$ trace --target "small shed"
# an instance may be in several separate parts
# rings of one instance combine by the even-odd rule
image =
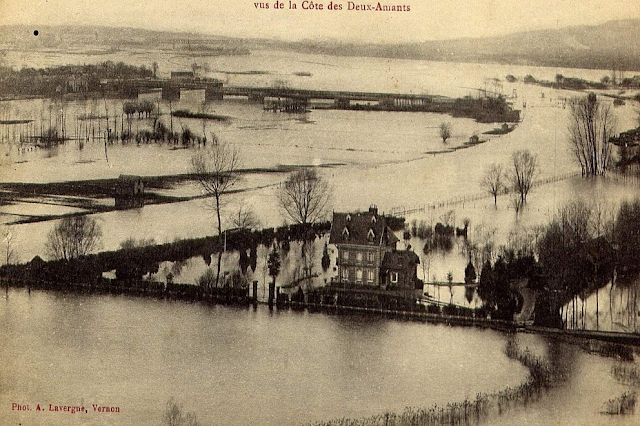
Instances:
[[[144,207],[144,182],[140,176],[128,175],[120,175],[117,180],[115,186],[115,207],[119,209],[127,209]]]

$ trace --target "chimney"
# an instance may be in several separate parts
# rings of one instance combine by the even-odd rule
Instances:
[[[369,208],[369,212],[375,214],[373,215],[378,215],[378,210],[377,205],[372,204]]]

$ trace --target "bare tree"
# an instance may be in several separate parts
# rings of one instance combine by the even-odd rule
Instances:
[[[331,189],[329,185],[325,180],[318,176],[315,170],[310,168],[304,168],[293,172],[279,190],[277,194],[280,206],[287,217],[296,223],[305,224],[316,222],[324,217],[327,213],[331,196]]]
[[[307,283],[306,287],[307,293],[313,289],[312,283],[313,273],[313,269],[315,265],[317,258],[317,252],[316,247],[313,241],[308,242],[304,241],[301,247],[302,273],[302,278],[306,277],[306,281]]]
[[[238,171],[240,164],[240,156],[239,151],[235,145],[231,145],[218,140],[216,136],[212,134],[212,142],[207,149],[198,150],[191,159],[191,169],[196,178],[206,193],[210,196],[214,198],[214,207],[217,218],[217,223],[218,235],[222,235],[222,223],[221,218],[222,198],[240,178]]]
[[[520,150],[513,153],[511,163],[512,168],[508,171],[506,176],[511,185],[512,189],[519,195],[521,204],[526,203],[527,196],[533,185],[535,177],[538,173],[538,169],[537,156],[533,155],[527,150]]]
[[[519,193],[518,195],[515,191],[510,194],[509,204],[511,208],[512,207],[516,214],[516,220],[518,219],[519,213],[523,206],[523,202],[521,197]]]
[[[260,222],[257,216],[254,211],[250,208],[241,205],[235,213],[230,216],[230,222],[235,228],[248,229],[254,229],[259,227]]]
[[[48,255],[55,259],[63,259],[68,260],[85,255],[99,248],[102,238],[102,232],[100,227],[96,220],[88,216],[75,216],[62,219],[49,233],[46,244],[46,248]]]
[[[205,146],[206,144],[206,127],[208,119],[207,117],[209,112],[209,105],[207,101],[206,100],[201,103],[200,107],[201,119],[202,127],[203,139]]]
[[[452,131],[452,127],[451,123],[447,122],[442,122],[439,127],[439,134],[443,141],[443,143],[446,143],[447,139],[449,139],[451,136]]]
[[[4,258],[6,265],[12,264],[18,260],[13,241],[14,237],[11,227],[7,226],[2,230]]]
[[[604,174],[610,162],[610,149],[609,139],[613,136],[616,124],[615,118],[609,105],[599,102],[594,93],[590,93],[586,98],[574,99],[570,105],[569,144],[572,151],[581,166],[583,175],[592,176]]]
[[[240,164],[240,155],[237,146],[228,144],[218,140],[214,133],[212,135],[212,143],[208,144],[208,148],[197,151],[191,159],[192,172],[201,185],[204,191],[210,196],[214,198],[214,209],[216,214],[218,235],[221,238],[223,230],[222,228],[221,211],[223,204],[222,198],[240,178],[238,171]],[[216,281],[216,286],[218,285],[221,266],[222,250],[218,252],[218,259]]]
[[[609,241],[613,241],[615,214],[616,210],[613,205],[605,200],[594,200],[588,204],[591,211],[589,225],[590,231],[594,237],[604,237]]]
[[[197,426],[200,424],[197,420],[195,413],[191,412],[183,412],[182,407],[171,398],[167,403],[165,410],[162,417],[163,421],[163,425],[168,426]]]
[[[485,173],[481,181],[481,186],[483,189],[494,197],[494,206],[498,207],[497,206],[497,196],[502,192],[505,187],[503,180],[504,175],[503,172],[502,165],[497,164],[493,163]]]

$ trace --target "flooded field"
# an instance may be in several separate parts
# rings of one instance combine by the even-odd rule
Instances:
[[[282,79],[295,88],[430,93],[454,96],[474,95],[474,88],[494,88],[509,96],[523,118],[514,131],[505,135],[483,135],[500,124],[480,124],[468,119],[425,113],[313,110],[305,114],[286,114],[263,111],[261,106],[239,99],[203,103],[203,91],[183,91],[179,102],[160,101],[158,92],[140,96],[155,103],[160,120],[177,131],[188,128],[200,136],[216,134],[220,139],[240,147],[243,168],[265,170],[246,174],[235,188],[241,191],[229,195],[223,214],[224,223],[241,206],[251,206],[263,227],[280,226],[284,220],[276,199],[276,188],[288,175],[279,168],[294,165],[315,165],[332,186],[334,211],[365,209],[375,203],[383,213],[437,204],[436,208],[419,210],[406,216],[407,222],[417,220],[433,225],[449,214],[458,227],[468,218],[472,238],[489,237],[497,248],[515,235],[547,223],[568,199],[602,199],[613,205],[639,194],[635,186],[612,180],[590,180],[574,177],[534,187],[523,210],[516,214],[509,196],[500,196],[495,207],[489,195],[481,196],[480,178],[491,163],[507,165],[514,150],[527,149],[538,157],[538,179],[568,176],[580,170],[566,144],[568,111],[565,100],[579,93],[501,81],[499,87],[492,78],[503,80],[506,74],[552,80],[556,73],[596,80],[606,71],[388,60],[371,58],[346,58],[261,51],[247,57],[210,58],[208,77],[223,78],[227,85],[269,86]],[[172,144],[105,142],[104,136],[107,126],[116,132],[129,127],[135,132],[152,127],[154,118],[126,118],[122,111],[123,100],[95,99],[86,101],[55,102],[36,100],[0,102],[2,119],[33,119],[33,123],[0,127],[0,173],[3,181],[44,183],[111,178],[124,174],[147,176],[168,176],[190,172],[190,160],[198,147],[183,148]],[[102,250],[116,249],[125,238],[154,239],[157,243],[215,234],[213,215],[208,201],[200,199],[170,204],[148,205],[141,209],[93,214],[103,228]],[[0,221],[6,224],[31,218],[48,217],[80,211],[65,199],[32,199],[0,206]],[[10,226],[18,259],[26,262],[36,255],[45,256],[46,235],[56,222],[50,221]],[[466,260],[458,240],[452,253],[431,256],[417,274],[427,280],[442,280],[451,271],[454,281],[461,281]],[[154,51],[144,55],[132,52],[120,52],[112,56],[87,57],[84,61],[122,60],[135,65],[158,60],[161,76],[185,66],[185,59]],[[20,129],[36,131],[63,119],[71,140],[53,149],[42,149],[19,139]],[[54,65],[80,58],[49,52],[18,56],[10,51],[6,60],[29,65]],[[188,181],[154,191],[157,195],[194,197],[202,193],[197,183]],[[636,106],[631,103],[614,109],[620,131],[635,126]],[[170,111],[184,109],[229,117],[227,121],[171,118]],[[437,131],[441,122],[451,122],[454,135],[444,145]],[[475,133],[485,143],[458,150]],[[454,288],[453,302],[465,305],[464,291]],[[89,200],[104,206],[114,206],[111,198]],[[350,80],[349,73],[355,70],[368,78]],[[411,246],[419,252],[424,242],[412,239]],[[173,218],[190,218],[188,226]],[[81,120],[89,115],[102,118]],[[265,71],[248,75],[244,71]],[[298,75],[301,70],[311,75]]]
[[[527,369],[503,355],[507,336],[496,332],[373,319],[268,311],[261,306],[256,311],[107,296],[90,297],[12,290],[0,305],[0,340],[13,342],[0,348],[0,358],[10,362],[0,375],[0,403],[118,404],[128,414],[122,424],[139,424],[160,418],[166,401],[173,396],[205,424],[298,424],[340,417],[362,417],[412,407],[428,407],[520,385],[526,379]],[[640,195],[636,186],[609,179],[584,179],[575,175],[580,169],[567,148],[567,99],[578,93],[502,81],[499,88],[523,114],[512,133],[500,136],[483,134],[502,123],[480,124],[468,119],[425,113],[312,110],[305,114],[277,114],[240,99],[203,103],[203,92],[183,92],[179,102],[160,101],[158,92],[140,96],[154,102],[164,124],[178,131],[188,128],[198,135],[212,134],[240,148],[243,169],[252,169],[227,198],[223,216],[227,228],[230,215],[242,206],[251,206],[264,228],[284,223],[274,192],[287,175],[285,166],[313,164],[333,188],[333,211],[363,210],[375,203],[381,212],[412,210],[405,218],[433,225],[447,215],[459,227],[468,218],[470,237],[489,238],[496,246],[549,221],[568,199],[602,199],[612,204]],[[34,121],[0,127],[0,181],[43,183],[116,178],[120,175],[167,176],[189,173],[191,157],[199,147],[180,147],[172,144],[105,142],[106,129],[149,130],[154,118],[124,118],[121,100],[97,99],[56,103],[45,100],[0,101],[0,119]],[[552,80],[559,73],[598,81],[607,71],[337,57],[261,51],[248,56],[208,58],[208,77],[222,78],[227,85],[268,86],[283,80],[292,87],[466,96],[509,74]],[[518,336],[519,343],[544,356],[558,349],[573,366],[569,380],[533,404],[492,420],[492,424],[636,424],[637,416],[614,417],[601,414],[603,404],[632,388],[613,379],[611,369],[620,362],[536,336]],[[103,231],[101,250],[114,250],[127,238],[152,239],[158,243],[216,234],[214,215],[207,200],[194,200],[93,214]],[[81,211],[67,200],[52,197],[0,204],[0,223],[8,225],[18,260],[25,262],[37,255],[47,258],[44,243],[58,216]],[[517,214],[507,197],[481,196],[480,178],[491,163],[507,164],[514,150],[528,149],[539,159],[539,178],[553,181],[533,188],[526,206]],[[113,60],[142,66],[158,61],[161,76],[189,68],[189,59],[160,52],[121,52],[92,56],[10,51],[4,59],[14,65],[43,66]],[[584,323],[602,329],[637,331],[636,287],[608,287],[585,300]],[[451,252],[423,258],[417,275],[427,281],[442,281],[450,271],[454,281],[462,281],[467,258],[462,251],[463,240],[457,239]],[[166,261],[153,278],[162,281],[171,273],[177,282],[193,283],[207,268],[204,258],[195,258],[179,265]],[[55,148],[41,148],[19,136],[22,131],[33,134],[55,123],[64,123],[69,140]],[[464,306],[478,305],[477,295],[467,301],[463,287],[425,287],[432,297]],[[158,195],[194,197],[202,193],[197,184],[189,181],[155,190]],[[637,104],[614,108],[620,131],[635,126]],[[300,247],[293,243],[278,284],[294,280]],[[107,424],[115,418],[47,417],[47,424]],[[170,117],[177,108],[229,117],[225,122]],[[259,247],[257,268],[252,274],[264,295],[266,247]],[[438,125],[450,121],[454,135],[444,144],[438,135]],[[236,268],[237,252],[223,255],[223,271]],[[11,413],[10,422],[37,423],[32,414]],[[312,283],[320,286],[336,273],[330,268]],[[473,134],[484,142],[460,150]],[[11,224],[26,218],[54,218],[36,223]],[[34,343],[43,348],[35,357],[25,355]],[[414,237],[409,243],[419,253],[424,242]],[[113,200],[103,197],[92,201],[111,207]],[[325,239],[318,239],[315,250],[322,250]],[[111,117],[80,120],[88,115]]]

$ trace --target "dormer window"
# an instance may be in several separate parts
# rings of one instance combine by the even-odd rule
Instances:
[[[377,216],[373,215],[371,221],[374,225],[377,221],[376,217]]]
[[[346,221],[349,222],[351,221],[351,217],[350,214],[347,214],[346,217]]]
[[[369,242],[373,242],[375,239],[375,234],[372,228],[370,228],[367,235],[367,239]]]
[[[342,233],[342,236],[344,240],[347,240],[349,236],[349,230],[345,227]]]

